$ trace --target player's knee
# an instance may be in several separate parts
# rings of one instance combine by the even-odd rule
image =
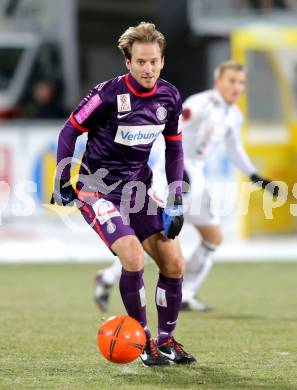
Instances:
[[[175,258],[171,258],[170,261],[163,265],[161,269],[161,273],[167,277],[178,278],[182,276],[184,272],[185,266],[185,261],[183,256],[178,254]]]
[[[212,234],[209,234],[205,237],[203,237],[203,241],[213,246],[217,247],[221,245],[223,241],[223,236],[220,230],[212,232]]]
[[[144,266],[144,255],[143,251],[138,251],[130,253],[127,257],[126,255],[125,258],[123,261],[123,268],[127,270],[132,272],[141,270]]]
[[[223,241],[223,237],[221,233],[219,233],[215,234],[212,238],[212,239],[210,243],[211,244],[215,246],[216,246],[216,247],[221,245]]]

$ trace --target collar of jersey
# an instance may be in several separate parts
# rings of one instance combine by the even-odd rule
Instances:
[[[213,89],[213,93],[216,100],[218,100],[219,104],[226,110],[227,110],[233,105],[228,103],[224,100],[224,98],[223,97],[217,89]]]
[[[124,78],[126,84],[130,91],[134,94],[141,97],[148,97],[154,94],[157,90],[157,82],[155,85],[152,89],[148,90],[147,90],[140,86],[130,73],[128,74],[126,74]],[[147,92],[142,92],[145,90]]]

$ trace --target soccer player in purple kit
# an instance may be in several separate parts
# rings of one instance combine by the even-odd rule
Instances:
[[[144,328],[147,338],[147,343],[141,358],[146,366],[164,366],[172,363],[187,364],[196,362],[195,358],[184,350],[181,344],[174,339],[173,334],[177,321],[181,303],[184,260],[177,236],[181,230],[183,222],[181,189],[183,176],[183,159],[182,136],[178,128],[178,122],[182,107],[181,99],[178,90],[171,84],[159,78],[164,62],[165,37],[151,23],[141,22],[137,27],[129,27],[119,38],[118,45],[124,56],[129,73],[99,84],[86,96],[72,113],[62,129],[59,137],[57,157],[57,169],[53,199],[59,205],[70,205],[76,203],[85,219],[122,263],[122,272],[119,285],[123,302],[128,314],[140,322]],[[152,179],[152,172],[148,164],[149,154],[154,141],[162,133],[166,141],[165,166],[169,190],[168,202],[165,209],[160,208],[149,195]],[[143,280],[144,264],[144,250],[152,257],[158,266],[160,271],[155,294],[158,317],[158,338],[154,340],[147,325],[145,289]],[[70,168],[76,140],[82,132],[88,132],[88,139],[80,170],[79,178],[75,191],[70,184]]]

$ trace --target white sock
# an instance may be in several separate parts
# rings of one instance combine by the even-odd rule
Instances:
[[[102,274],[102,279],[104,283],[108,284],[113,285],[119,281],[121,275],[122,269],[122,265],[118,257],[117,256],[114,260],[112,265],[104,270]]]
[[[186,269],[184,277],[182,294],[183,292],[183,301],[186,301],[194,297],[198,289],[199,289],[206,278],[213,265],[213,254],[217,247],[218,246],[203,241],[195,250],[190,258],[186,263]]]

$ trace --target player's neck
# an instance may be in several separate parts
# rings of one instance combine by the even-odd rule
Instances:
[[[227,108],[228,108],[234,104],[232,103],[228,103],[224,98],[222,93],[216,88],[214,88],[214,90],[218,99],[221,103],[222,104]]]
[[[154,89],[155,85],[153,88],[145,88],[139,84],[131,74],[130,72],[128,75],[128,78],[130,82],[134,89],[135,89],[139,92],[150,92]]]

